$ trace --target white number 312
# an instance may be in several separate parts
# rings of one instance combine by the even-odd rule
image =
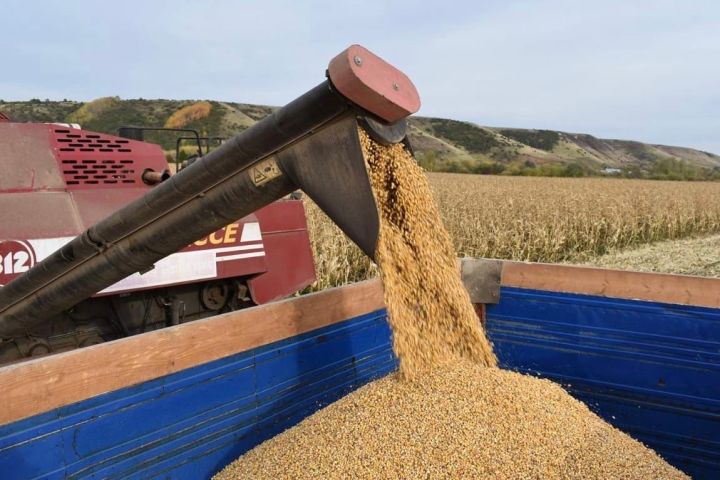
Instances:
[[[4,257],[0,254],[0,273],[11,274],[23,273],[29,270],[29,256],[27,252],[21,251],[13,252],[7,253]]]

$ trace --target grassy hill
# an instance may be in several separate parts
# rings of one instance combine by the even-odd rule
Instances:
[[[656,145],[624,140],[601,139],[590,135],[547,130],[518,129],[485,127],[466,122],[436,118],[414,117],[411,121],[411,137],[421,163],[431,170],[481,173],[538,174],[564,176],[601,174],[673,179],[688,178],[707,178],[720,176],[720,156],[690,148]]]
[[[578,176],[587,175],[610,175],[673,179],[697,179],[720,178],[720,156],[688,148],[647,144],[633,141],[601,139],[590,135],[547,130],[486,127],[471,123],[439,118],[413,117],[410,121],[410,137],[420,163],[428,170],[476,173],[499,173],[519,175]],[[121,125],[150,126],[173,125],[196,129],[204,136],[229,137],[253,124],[273,111],[275,107],[219,101],[121,99],[117,97],[105,97],[88,102],[31,100],[22,102],[0,102],[0,109],[16,121],[79,123],[86,129],[114,134]],[[159,143],[169,152],[174,151],[176,135],[152,134],[146,139]]]

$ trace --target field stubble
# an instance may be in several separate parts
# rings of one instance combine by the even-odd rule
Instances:
[[[489,176],[429,173],[429,179],[445,225],[452,237],[458,255],[538,262],[584,262],[606,253],[653,242],[720,232],[720,203],[711,199],[720,197],[720,183],[698,182],[672,182],[592,178],[586,179]],[[377,268],[310,200],[306,200],[307,213],[318,278],[310,290],[319,290],[377,276]]]

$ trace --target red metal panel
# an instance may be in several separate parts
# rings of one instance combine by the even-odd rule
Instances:
[[[244,277],[266,272],[268,268],[267,263],[268,254],[266,250],[264,256],[241,259],[239,260],[220,262],[217,263],[217,278],[229,278]],[[287,292],[282,296],[286,296],[291,292]]]
[[[297,231],[267,235],[264,240],[267,258],[268,271],[249,280],[248,283],[253,300],[258,304],[263,304],[284,297],[309,285],[316,280],[313,257],[307,231]]]
[[[284,297],[311,284],[315,279],[314,263],[307,229],[307,225],[303,202],[299,200],[281,200],[264,207],[256,212],[262,231],[266,254],[267,272],[249,280],[248,284],[254,301],[261,304]]]
[[[65,188],[65,184],[61,175],[51,149],[47,125],[39,124],[0,123],[0,193],[7,192],[17,192],[37,190],[61,190]]]
[[[299,230],[307,230],[307,224],[303,202],[300,200],[281,200],[266,206],[256,212],[257,217],[261,223],[263,235],[274,232],[279,232]]]
[[[74,207],[72,200],[67,192],[27,192],[25,193],[0,193],[0,239],[13,239],[24,240],[41,238],[64,237],[78,235],[84,230],[84,226]]]
[[[130,185],[131,188],[121,188],[117,187],[84,189],[77,189],[69,190],[69,195],[74,199],[79,216],[86,228],[103,219],[127,204],[140,197],[146,192],[147,188],[138,187],[137,185]]]
[[[143,194],[150,188],[139,179],[144,169],[164,170],[167,166],[159,146],[132,141],[127,141],[113,136],[48,124],[1,123],[0,131],[0,237],[25,239],[62,237],[75,235]],[[107,183],[101,184],[102,179],[90,179],[86,182],[66,185],[68,161],[91,162],[96,163],[81,163],[83,171],[95,172],[96,176],[104,176],[103,171],[86,168],[107,161],[120,162],[124,159],[132,162],[133,174],[128,177],[128,183],[123,183],[121,178],[106,178]],[[64,139],[72,142],[60,142]],[[56,191],[52,196],[49,191]],[[121,163],[111,165],[127,165]]]
[[[141,178],[143,172],[147,167],[159,172],[168,168],[162,150],[158,145],[136,141],[110,135],[55,125],[49,125],[52,147],[65,180],[69,189],[137,188],[141,187],[150,188],[144,184]]]
[[[243,241],[243,235],[246,231],[246,224],[252,227],[259,221],[255,214],[251,214],[213,233],[184,249],[183,251],[189,251],[205,249],[222,249],[222,252],[216,253],[217,273],[217,278],[245,277],[267,271],[266,259],[268,254],[265,247],[264,239],[250,240]]]

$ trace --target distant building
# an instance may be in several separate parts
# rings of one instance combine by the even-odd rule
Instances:
[[[616,168],[606,167],[601,170],[601,173],[608,175],[618,175],[622,173],[622,169]]]

